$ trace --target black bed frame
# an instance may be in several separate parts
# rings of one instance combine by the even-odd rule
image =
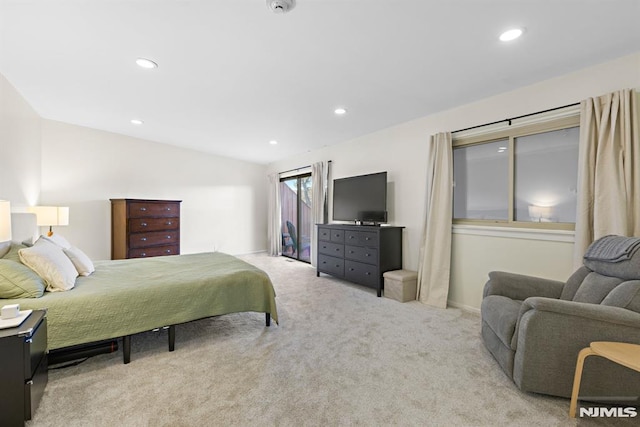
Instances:
[[[118,344],[116,339],[101,341],[58,349],[50,351],[48,357],[50,365],[53,365],[96,355],[114,352],[118,350]],[[130,363],[131,343],[131,339],[132,335],[127,335],[123,337],[123,363],[126,364]],[[171,325],[153,330],[168,329],[168,345],[170,353],[175,350],[175,325]],[[270,327],[271,321],[271,317],[270,313],[265,313],[265,319],[266,327]]]

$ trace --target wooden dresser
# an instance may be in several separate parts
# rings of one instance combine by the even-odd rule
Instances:
[[[318,236],[317,249],[318,253],[317,276],[324,273],[375,289],[379,298],[384,287],[383,272],[402,269],[402,232],[404,227],[384,226],[359,226],[344,224],[318,224]]]
[[[180,201],[171,200],[111,199],[111,214],[112,232],[111,259],[137,258],[180,254]]]

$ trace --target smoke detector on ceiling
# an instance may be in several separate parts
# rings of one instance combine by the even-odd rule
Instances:
[[[275,13],[281,14],[286,13],[295,7],[295,0],[266,0],[266,3],[269,9]]]

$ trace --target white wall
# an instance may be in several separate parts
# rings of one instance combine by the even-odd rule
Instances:
[[[511,234],[489,236],[483,235],[487,230],[470,231],[463,228],[454,230],[452,238],[452,269],[449,302],[455,305],[478,309],[482,298],[482,288],[490,271],[507,271],[565,281],[573,271],[572,264],[573,239],[571,233],[558,231],[546,234],[538,232],[530,233],[517,229]]]
[[[264,250],[266,246],[266,166],[229,159],[119,135],[42,119],[0,73],[0,198],[11,201],[13,211],[24,211],[31,205],[67,205],[71,207],[70,225],[57,230],[94,259],[110,259],[110,198],[150,198],[182,200],[181,249],[183,253],[218,250],[234,254]]]
[[[36,203],[38,199],[40,188],[40,169],[41,165],[40,146],[41,129],[39,116],[8,81],[0,73],[0,199],[9,200],[14,211]]]
[[[42,184],[40,204],[70,206],[70,225],[56,230],[94,259],[110,259],[110,198],[136,198],[181,200],[181,253],[188,253],[217,250],[235,254],[264,250],[266,246],[266,166],[224,158],[130,137],[43,119],[42,146]]]
[[[392,183],[388,206],[391,224],[405,226],[403,250],[405,268],[417,270],[419,246],[424,214],[427,145],[430,135],[443,131],[451,131],[565,105],[623,88],[640,88],[640,52],[635,54],[526,87],[409,122],[343,143],[270,164],[268,168],[269,173],[287,170],[307,165],[319,160],[332,160],[332,178],[336,178],[386,170]],[[453,234],[452,273],[450,288],[450,303],[475,308],[480,306],[482,289],[489,271],[497,269],[530,274],[562,280],[566,279],[572,272],[572,243],[564,241],[529,239],[517,237],[470,234]],[[347,115],[339,120],[349,120]]]

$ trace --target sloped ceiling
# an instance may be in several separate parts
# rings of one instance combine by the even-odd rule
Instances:
[[[266,163],[357,137],[377,130],[638,51],[640,47],[640,0],[302,0],[288,14],[273,14],[262,0],[0,0],[0,70],[42,117],[260,163]],[[499,33],[513,26],[525,27],[524,36],[512,43],[499,42]],[[134,63],[141,56],[157,61],[159,68],[145,71]],[[333,112],[338,105],[348,108],[347,114],[337,117]],[[140,127],[129,123],[133,117],[145,121]]]

